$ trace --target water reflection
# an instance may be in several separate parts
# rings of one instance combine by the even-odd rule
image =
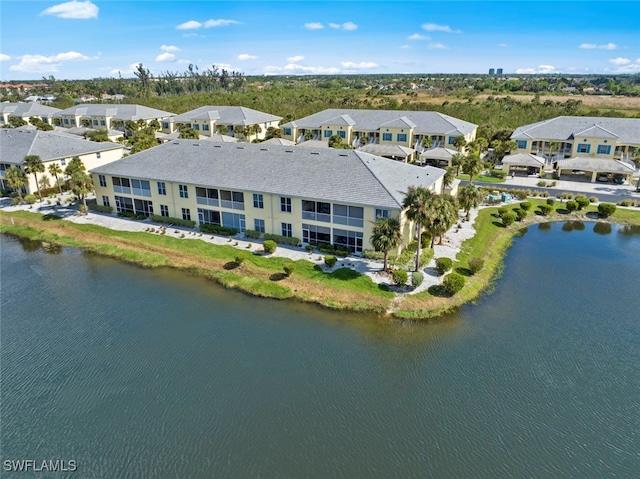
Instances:
[[[538,229],[541,230],[546,231],[551,230],[552,224],[551,222],[544,222],[538,224]]]
[[[609,223],[596,222],[593,228],[593,232],[597,234],[603,235],[607,235],[611,234],[612,230],[612,225]]]
[[[627,236],[640,235],[640,226],[634,225],[621,225],[618,229],[618,233]]]
[[[563,224],[562,229],[562,230],[566,232],[577,231],[581,231],[585,230],[585,225],[583,222],[579,221],[568,221]]]
[[[25,252],[35,252],[41,249],[46,253],[51,254],[60,254],[62,251],[62,247],[54,243],[38,240],[29,239],[29,238],[18,237],[17,239],[20,244]]]

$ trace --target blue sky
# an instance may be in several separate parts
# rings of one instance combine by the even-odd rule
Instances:
[[[203,69],[214,65],[250,75],[277,74],[406,73],[487,73],[489,68],[503,68],[505,73],[640,73],[640,2],[588,1],[433,1],[246,1],[238,0],[216,1],[141,1],[97,0],[61,2],[57,1],[2,0],[0,7],[0,80],[38,79],[52,75],[60,79],[132,76],[133,67],[140,62],[155,74],[166,71],[183,72],[191,62]]]

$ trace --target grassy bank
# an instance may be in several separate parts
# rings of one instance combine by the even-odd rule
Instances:
[[[95,225],[74,223],[50,216],[27,212],[0,212],[0,232],[75,248],[149,268],[169,267],[212,280],[221,285],[257,296],[278,299],[292,299],[321,305],[328,308],[382,314],[389,312],[396,318],[420,319],[437,317],[479,297],[500,274],[503,258],[513,239],[527,225],[542,221],[581,220],[591,221],[597,207],[590,206],[584,211],[568,213],[559,202],[550,216],[540,216],[530,212],[529,217],[506,228],[501,225],[497,208],[481,209],[475,223],[476,235],[464,242],[454,264],[454,270],[466,276],[466,286],[454,297],[447,297],[432,290],[413,295],[396,295],[381,287],[366,276],[347,268],[340,268],[328,274],[312,261],[302,260],[295,261],[295,270],[291,276],[284,274],[284,265],[293,262],[286,258],[254,255],[231,246],[214,244],[197,239],[182,239],[153,233],[117,231]],[[618,209],[609,221],[618,223],[640,225],[640,210]],[[468,260],[473,257],[484,258],[484,268],[473,276],[468,269]],[[530,199],[535,208],[546,201]],[[236,262],[236,258],[240,253],[245,259],[240,266]]]

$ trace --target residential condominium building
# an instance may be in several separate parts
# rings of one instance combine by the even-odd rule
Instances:
[[[2,102],[0,105],[0,127],[11,126],[10,119],[12,117],[17,117],[31,124],[31,118],[35,117],[50,125],[53,125],[53,115],[61,111],[60,109],[55,108],[39,104],[40,103],[22,103]]]
[[[114,129],[123,130],[126,121],[137,121],[141,120],[148,124],[154,120],[158,121],[161,124],[165,120],[174,116],[176,114],[144,106],[133,104],[82,104],[60,111],[53,115],[54,121],[60,126],[71,128],[83,126],[101,129]]]
[[[24,169],[24,161],[26,156],[31,155],[39,156],[45,167],[45,172],[37,174],[39,181],[43,178],[48,178],[51,187],[56,187],[56,179],[48,173],[48,169],[51,164],[58,164],[63,171],[73,157],[79,157],[88,170],[121,158],[124,153],[124,147],[118,143],[88,141],[77,136],[57,131],[42,131],[34,129],[0,129],[0,189],[8,189],[4,183],[5,171],[12,166],[18,166]],[[28,183],[25,193],[36,193],[37,187],[33,175],[27,175]]]
[[[204,106],[164,120],[161,124],[163,133],[172,134],[182,126],[190,127],[194,129],[202,136],[210,137],[219,134],[225,135],[248,141],[264,138],[268,128],[277,128],[281,117],[239,106]]]
[[[405,192],[409,186],[422,186],[440,193],[445,170],[405,164],[353,150],[298,148],[280,145],[244,144],[188,140],[177,140],[92,169],[98,204],[113,206],[116,210],[193,220],[200,224],[212,224],[235,228],[239,231],[250,230],[298,238],[305,243],[332,244],[358,252],[369,246],[373,221],[379,216],[400,218],[405,244],[410,240],[415,227],[404,217],[402,204]]]
[[[327,140],[335,135],[340,136],[350,146],[357,147],[369,144],[396,145],[417,149],[421,147],[424,139],[429,138],[432,147],[445,147],[453,145],[455,137],[462,136],[468,142],[475,139],[477,125],[436,112],[427,111],[366,110],[348,109],[329,109],[282,125],[282,137],[300,143],[310,139],[317,140]]]

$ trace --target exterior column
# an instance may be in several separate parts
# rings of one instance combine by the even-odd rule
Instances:
[[[595,171],[592,172],[591,183],[595,183],[596,179],[597,172]]]

